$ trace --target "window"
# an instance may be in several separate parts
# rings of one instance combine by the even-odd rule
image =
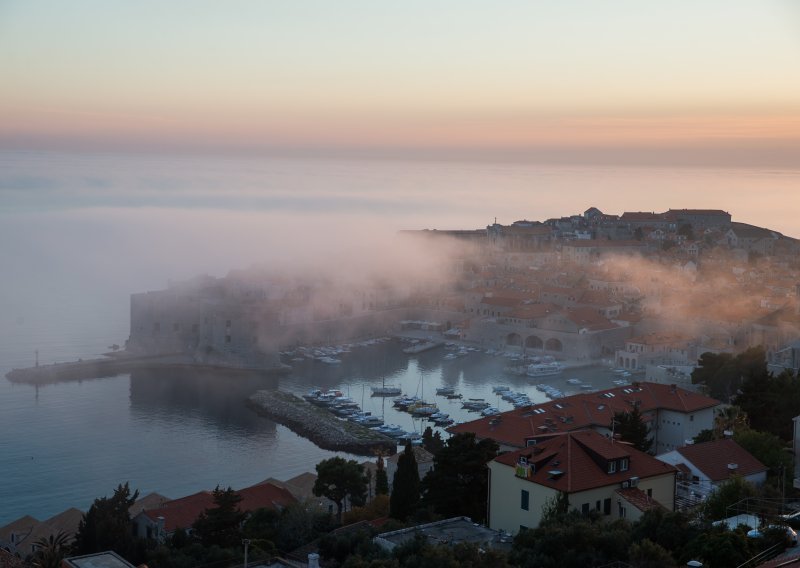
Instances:
[[[620,519],[624,519],[626,516],[626,509],[620,502],[618,505],[618,515]]]
[[[601,501],[599,500],[596,501],[595,510],[599,512],[601,509]]]
[[[629,468],[629,460],[628,458],[624,458],[620,460],[620,471],[627,471]]]
[[[230,335],[226,335],[225,340],[226,343],[231,343],[231,337]]]
[[[694,418],[693,414],[692,416],[691,414],[689,418],[690,422],[693,422]]]
[[[520,532],[522,532],[529,529],[530,528],[524,525],[520,525]]]
[[[652,497],[652,490],[653,492],[652,488],[648,488],[650,489],[647,489],[647,493],[648,497]]]
[[[581,507],[581,513],[584,515],[588,515],[590,510],[590,504],[588,503],[583,503]]]
[[[521,490],[521,509],[525,510],[529,510],[529,492],[526,490]]]
[[[617,464],[615,460],[612,460],[608,462],[608,473],[611,474],[616,472],[616,466]]]
[[[611,514],[611,500],[610,498],[606,498],[603,503],[603,512],[606,516]]]

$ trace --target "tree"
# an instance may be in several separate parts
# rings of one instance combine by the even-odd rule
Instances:
[[[666,568],[676,566],[676,563],[669,551],[660,545],[648,539],[632,543],[628,552],[629,559],[628,564],[634,568]]]
[[[366,497],[367,481],[362,468],[355,460],[346,460],[340,457],[335,457],[319,462],[316,467],[317,477],[312,490],[315,496],[323,496],[334,502],[337,507],[337,521],[341,523],[342,513],[345,499],[349,498],[351,504],[360,506],[364,504]]]
[[[36,551],[33,558],[33,565],[37,568],[60,568],[63,560],[70,548],[70,538],[62,531],[59,532],[46,538],[44,537],[39,538],[34,544]]]
[[[780,489],[782,483],[789,483],[790,488],[794,470],[792,458],[781,439],[770,433],[756,431],[748,428],[736,432],[734,439],[739,445],[770,469],[770,478],[777,481],[777,485]]]
[[[736,513],[729,514],[729,507],[747,498],[756,496],[757,492],[754,486],[740,476],[733,476],[727,481],[715,489],[708,497],[703,506],[703,514],[706,519],[713,521],[724,519]]]
[[[95,499],[88,512],[83,515],[76,534],[74,548],[77,555],[89,554],[107,550],[113,550],[134,564],[138,564],[143,558],[143,551],[138,543],[134,540],[129,510],[139,496],[138,490],[131,494],[128,482],[123,485],[118,485],[112,496]]]
[[[435,456],[444,446],[444,442],[441,437],[441,435],[438,431],[434,434],[430,426],[425,429],[422,437],[423,447],[428,451]]]
[[[217,486],[213,493],[214,507],[204,511],[192,526],[204,546],[212,546],[216,545],[225,548],[239,546],[241,539],[241,528],[247,514],[240,511],[238,507],[243,498],[230,487],[224,490]]]
[[[735,356],[726,353],[716,354],[708,352],[701,355],[698,361],[699,365],[692,373],[692,384],[704,384],[709,395],[724,401],[729,401],[739,390],[747,378],[764,376],[768,374],[765,353],[762,347],[753,347]],[[753,413],[742,407],[752,418]],[[733,403],[742,406],[737,402]]]
[[[685,236],[687,240],[691,241],[695,240],[695,237],[692,226],[689,224],[683,224],[677,229],[677,234],[680,235]]]
[[[435,512],[446,517],[464,515],[478,522],[485,522],[488,493],[488,469],[486,464],[498,454],[498,444],[489,438],[477,442],[474,433],[460,433],[451,437],[446,444],[434,458],[434,467],[422,481],[423,499],[424,504],[433,508]]]
[[[681,564],[680,552],[685,544],[694,538],[702,531],[701,527],[686,514],[682,512],[671,512],[660,508],[648,510],[633,526],[632,537],[633,542],[641,542],[648,540],[673,553],[673,564]],[[633,560],[633,551],[630,549],[631,560]]]
[[[593,515],[586,516],[574,510],[534,529],[522,531],[515,537],[512,550],[509,559],[511,564],[524,568],[584,568],[588,566],[598,566],[615,561],[623,561],[627,559],[627,553],[631,544],[630,524],[623,520],[607,522]]]
[[[389,491],[388,482],[388,477],[384,467],[383,457],[379,454],[377,461],[377,467],[375,477],[375,491],[376,495],[388,495]]]
[[[649,427],[645,424],[642,414],[636,405],[631,411],[615,412],[612,421],[611,429],[620,436],[622,440],[630,443],[637,449],[643,452],[649,452],[652,447],[653,441],[650,437]]]
[[[785,371],[776,376],[767,373],[765,361],[763,367],[755,369],[748,373],[746,378],[741,385],[740,390],[734,401],[750,418],[750,425],[755,430],[771,433],[786,441],[791,441],[793,434],[793,417],[797,415],[797,410],[800,406],[800,380],[796,379],[791,371]]]
[[[713,568],[728,568],[741,565],[756,553],[744,533],[740,531],[731,531],[722,526],[718,526],[702,532],[685,546],[682,551],[683,556],[682,560],[684,565],[690,559],[701,561],[704,567]]]
[[[392,492],[390,496],[390,516],[403,521],[416,510],[420,496],[420,481],[418,467],[412,446],[409,442],[398,460],[398,467],[393,479]]]

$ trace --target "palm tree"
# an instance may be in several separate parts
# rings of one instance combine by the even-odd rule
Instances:
[[[69,549],[71,538],[64,531],[59,531],[57,534],[39,538],[34,544],[36,549],[33,560],[33,565],[38,568],[60,568],[62,561]]]

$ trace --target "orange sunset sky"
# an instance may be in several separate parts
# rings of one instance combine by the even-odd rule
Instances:
[[[527,156],[559,161],[599,161],[795,165],[800,149],[800,8],[791,0],[708,0],[701,2],[652,2],[644,0],[591,0],[478,2],[469,0],[385,2],[357,1],[188,0],[123,2],[104,0],[3,0],[0,7],[0,150],[71,149],[360,152],[462,154],[477,157]]]

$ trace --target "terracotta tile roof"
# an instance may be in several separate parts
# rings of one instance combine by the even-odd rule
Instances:
[[[22,568],[24,565],[22,561],[18,558],[9,552],[4,549],[0,548],[0,568]]]
[[[564,313],[566,318],[580,327],[588,329],[591,331],[597,331],[617,328],[619,326],[613,323],[603,316],[598,313],[594,308],[584,307],[567,309]]]
[[[627,445],[615,442],[592,430],[583,430],[554,437],[531,447],[503,454],[493,460],[498,463],[515,468],[521,456],[525,456],[529,464],[534,464],[526,480],[567,493],[573,493],[613,485],[618,485],[632,477],[647,478],[676,472],[675,468]],[[619,459],[629,457],[628,470],[608,473],[604,459]],[[603,458],[598,460],[597,455]]]
[[[25,540],[26,547],[40,539],[46,539],[61,532],[65,533],[70,539],[77,532],[78,526],[83,517],[84,513],[76,508],[70,508],[36,525],[29,536]],[[24,553],[30,553],[32,549],[28,548]]]
[[[746,476],[767,471],[767,467],[739,445],[733,439],[722,439],[718,440],[685,446],[677,449],[678,452],[712,481],[724,481],[733,475]],[[736,464],[736,469],[732,470],[728,468],[728,464]]]
[[[446,430],[452,433],[467,432],[475,433],[479,439],[490,438],[504,445],[515,447],[524,447],[528,439],[548,434],[574,431],[591,427],[607,427],[610,423],[614,413],[630,411],[635,401],[643,415],[663,408],[687,413],[717,406],[720,402],[706,396],[669,385],[641,381],[637,386],[620,386],[593,393],[581,393],[524,408],[519,408],[496,415],[452,426]]]
[[[648,244],[640,241],[618,240],[577,240],[562,244],[562,247],[585,248],[620,248],[637,247],[644,248]]]
[[[531,304],[521,306],[507,313],[507,316],[520,319],[537,319],[545,317],[550,314],[559,312],[563,309],[550,303],[546,303],[542,304]]]
[[[690,342],[691,337],[679,334],[667,334],[651,333],[644,335],[630,338],[626,341],[629,343],[635,343],[647,345],[678,344]]]
[[[625,212],[619,217],[620,221],[627,222],[631,221],[638,222],[651,221],[664,220],[664,214],[657,214],[653,212]]]
[[[513,307],[521,305],[523,301],[519,299],[503,297],[485,296],[480,303],[488,305],[506,307]]]
[[[164,517],[164,528],[169,533],[181,528],[190,528],[204,511],[214,507],[213,493],[209,491],[202,491],[191,495],[164,503],[161,507],[145,510],[144,514],[152,520],[157,521],[159,517]],[[297,501],[288,489],[271,484],[262,482],[253,486],[236,491],[242,498],[238,507],[240,511],[252,511],[262,508],[271,508],[284,507]]]
[[[0,541],[10,541],[12,532],[18,537],[29,534],[35,526],[41,522],[34,517],[26,515],[0,528]]]
[[[722,210],[706,209],[669,209],[667,213],[677,214],[692,215],[707,215],[730,216],[730,214]]]
[[[666,509],[666,507],[648,495],[640,489],[635,488],[616,489],[617,494],[639,510],[643,512],[656,509]]]
[[[200,515],[207,509],[213,507],[213,496],[211,492],[207,491],[202,491],[197,493],[167,502],[160,507],[155,509],[146,510],[144,514],[152,520],[157,521],[159,517],[164,517],[164,529],[169,533],[181,528],[187,528],[191,527]]]
[[[171,500],[169,498],[154,492],[152,492],[137,500],[129,509],[129,513],[131,517],[145,510],[156,508]]]

